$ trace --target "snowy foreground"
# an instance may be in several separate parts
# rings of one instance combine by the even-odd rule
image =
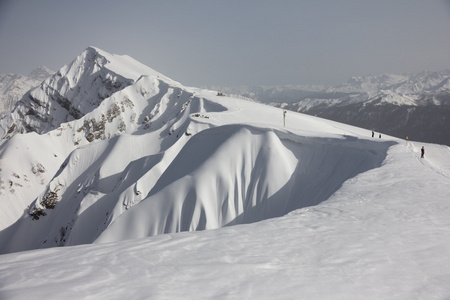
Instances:
[[[349,180],[328,200],[316,206],[296,210],[285,216],[255,223],[199,232],[183,232],[121,242],[39,250],[0,256],[0,299],[242,299],[448,299],[450,295],[450,201],[450,151],[448,147],[426,144],[427,158],[420,160],[418,143],[400,144],[390,147],[382,166],[359,175]]]
[[[370,131],[297,113],[287,113],[285,121],[281,109],[219,95],[215,92],[185,87],[125,56],[119,57],[94,48],[89,48],[71,64],[64,67],[23,98],[10,116],[0,121],[0,130],[7,134],[0,144],[0,299],[408,299],[450,299],[450,147],[401,140],[387,136],[372,138]],[[426,157],[420,159],[420,148],[425,145]]]

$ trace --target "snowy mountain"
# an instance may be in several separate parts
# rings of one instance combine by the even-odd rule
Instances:
[[[103,241],[112,241],[178,231],[212,229],[234,224],[248,223],[283,215],[297,208],[319,203],[331,195],[346,178],[380,164],[389,143],[366,145],[336,142],[333,146],[318,140],[312,145],[306,140],[276,127],[281,125],[281,110],[235,99],[218,96],[213,92],[187,88],[126,56],[112,55],[91,46],[72,62],[25,95],[8,118],[1,125],[8,128],[2,152],[2,165],[3,201],[16,204],[16,215],[0,218],[12,224],[22,214],[25,204],[31,204],[23,218],[0,234],[6,241],[2,251],[14,251],[62,245],[73,245]],[[298,143],[304,144],[303,156],[311,157],[308,166],[321,165],[331,151],[338,153],[340,163],[350,160],[359,161],[357,168],[348,169],[336,180],[323,170],[310,171],[327,180],[334,179],[327,189],[317,186],[307,193],[304,200],[294,192],[310,182],[297,162]],[[268,130],[266,124],[262,129],[257,125],[262,116],[275,127]],[[317,121],[300,118],[297,122],[304,123],[304,127],[311,127]],[[22,165],[4,163],[20,154]],[[124,235],[120,234],[124,222],[134,229]],[[332,125],[325,125],[330,127],[327,139],[334,139],[336,131]],[[359,130],[343,126],[337,133]],[[212,168],[210,164],[220,160],[220,168]],[[378,150],[367,154],[367,147]],[[253,120],[248,111],[257,112]],[[330,162],[330,173],[336,163]],[[248,120],[240,116],[243,110]],[[7,209],[6,214],[12,214],[13,209]],[[314,148],[325,148],[318,153]]]
[[[12,113],[0,121],[0,133],[3,128],[1,177],[0,182],[0,200],[15,209],[2,210],[1,229],[14,222],[27,206],[41,193],[69,154],[78,147],[97,139],[106,139],[124,132],[126,124],[121,115],[129,107],[127,121],[130,125],[127,132],[133,132],[132,126],[138,121],[143,123],[146,116],[142,116],[137,121],[136,113],[149,112],[145,107],[133,107],[133,103],[126,98],[126,94],[116,96],[121,98],[110,98],[108,103],[91,116],[74,123],[64,123],[79,118],[98,107],[101,102],[115,91],[130,85],[133,81],[147,82],[146,76],[164,77],[158,73],[127,56],[114,56],[91,46],[71,63],[63,67],[55,74],[47,78],[37,87],[27,92],[17,104]],[[10,159],[17,161],[17,157],[24,158],[19,161],[20,166],[4,163]],[[143,98],[147,93],[145,89],[154,88],[151,84],[138,91]],[[148,126],[151,119],[147,118],[143,126]],[[31,132],[27,135],[15,135],[16,133]],[[114,71],[120,69],[120,75]],[[38,135],[34,132],[41,134],[48,132],[48,134]],[[141,105],[148,106],[146,101]]]
[[[16,74],[8,73],[10,74],[0,74],[0,118],[4,115],[8,114],[12,110],[16,104],[28,90],[37,86],[47,77],[54,73],[54,72],[43,66],[40,67],[35,69],[27,76]]]
[[[62,123],[78,119],[94,109],[107,97],[129,85],[136,79],[137,74],[123,74],[128,77],[116,73],[114,63],[110,64],[108,69],[104,67],[111,55],[101,55],[99,49],[87,48],[76,60],[60,69],[57,73],[43,81],[41,85],[27,93],[18,103],[7,120],[1,124],[0,130],[8,136],[17,132],[21,133],[34,131],[38,133],[44,133],[56,128]],[[117,60],[117,64],[127,64],[131,58],[124,57]],[[133,62],[138,66],[131,72],[140,72],[140,68],[146,68],[137,62]]]
[[[39,83],[43,81],[48,77],[54,74],[55,72],[51,70],[44,66],[41,66],[31,71],[28,76],[29,77],[38,81],[39,81]]]
[[[395,75],[389,74],[385,74],[376,76],[356,77],[351,78],[346,84],[332,88],[327,88],[327,93],[336,93],[359,94],[359,97],[350,97],[352,102],[373,101],[381,98],[381,103],[388,103],[396,105],[410,105],[414,106],[435,105],[450,105],[450,99],[448,95],[450,91],[450,70],[446,70],[439,72],[423,72],[416,74]],[[446,94],[448,97],[441,97]]]
[[[347,83],[336,87],[304,86],[271,87],[223,89],[230,93],[238,93],[256,100],[289,110],[296,111],[380,132],[401,138],[409,137],[419,141],[450,145],[450,70],[438,72],[423,72],[418,74],[400,75],[393,75],[385,74],[376,76],[356,77],[351,78]]]
[[[373,139],[369,130],[253,102],[220,95],[214,91],[183,86],[127,56],[114,55],[90,46],[71,63],[62,68],[24,96],[8,118],[0,120],[5,133],[0,143],[0,275],[0,295],[5,299],[48,298],[145,299],[150,298],[189,299],[293,299],[301,295],[308,299],[330,299],[355,297],[366,299],[442,299],[450,296],[447,286],[450,243],[445,236],[449,227],[450,147],[407,141],[388,136]],[[420,147],[425,145],[425,158],[420,158]]]

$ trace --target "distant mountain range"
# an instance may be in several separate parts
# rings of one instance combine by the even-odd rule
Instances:
[[[42,66],[35,69],[28,74],[28,76],[17,74],[10,73],[6,74],[0,74],[0,117],[8,113],[13,109],[15,105],[22,97],[28,90],[37,86],[45,79],[54,73],[54,72],[44,66]]]
[[[450,145],[450,69],[439,72],[422,72],[417,74],[403,75],[391,75],[387,74],[375,76],[353,77],[346,83],[337,87],[307,86],[251,87],[221,88],[225,93],[238,94],[253,100],[289,110],[308,114],[344,123],[349,124],[401,138],[409,138],[418,141]]]

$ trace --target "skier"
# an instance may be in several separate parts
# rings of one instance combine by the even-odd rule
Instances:
[[[423,158],[425,153],[424,146],[422,146],[421,151],[421,158]]]
[[[374,132],[372,130],[372,139],[374,136]]]

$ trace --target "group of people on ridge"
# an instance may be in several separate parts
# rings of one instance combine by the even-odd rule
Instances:
[[[372,131],[372,137],[374,137],[374,131]],[[381,138],[381,132],[379,135],[379,138]]]
[[[422,146],[421,151],[421,158],[424,158],[425,151],[424,146]],[[372,139],[374,136],[374,132],[372,129]],[[381,134],[379,134],[379,138],[381,138]],[[405,138],[408,139],[408,137]]]

